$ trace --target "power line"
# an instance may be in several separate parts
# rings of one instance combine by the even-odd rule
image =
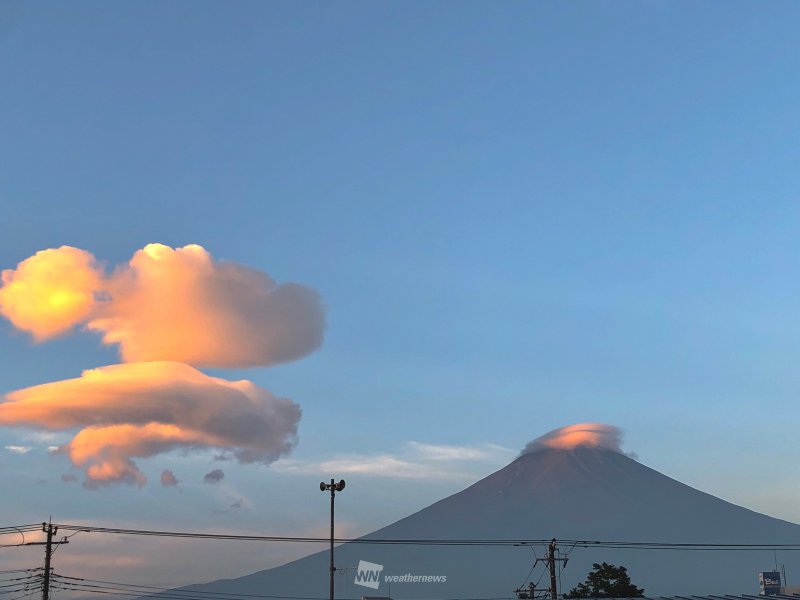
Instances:
[[[17,586],[12,589],[6,589],[1,592],[0,591],[0,595],[5,595],[14,594],[25,591],[31,589],[29,584],[23,584]],[[40,585],[37,585],[36,589],[40,589]]]
[[[134,597],[139,597],[145,595],[150,595],[156,597],[160,600],[207,600],[210,596],[176,594],[172,591],[168,589],[164,589],[156,591],[152,589],[139,590],[134,588],[124,588],[107,585],[101,586],[90,584],[85,584],[73,583],[65,581],[53,582],[54,589],[123,596]],[[270,600],[327,600],[327,598],[317,597],[269,595],[258,597]],[[236,599],[246,597],[250,597],[250,595],[238,596],[232,594],[229,598]],[[354,598],[341,600],[358,600]]]
[[[32,574],[25,577],[16,578],[4,580],[2,581],[14,581],[11,583],[0,585],[0,595],[4,595],[17,594],[31,590],[31,585],[35,583],[36,585],[33,591],[37,592],[41,590],[42,575],[34,575]],[[14,599],[6,599],[10,600]]]
[[[773,550],[800,551],[800,544],[752,543],[735,544],[731,543],[671,542],[559,539],[560,543],[574,547],[612,549],[683,550]],[[58,524],[59,528],[66,531],[94,533],[216,540],[306,543],[323,544],[330,542],[330,538],[303,536],[270,536],[223,534],[161,530],[145,530],[64,524]],[[517,538],[484,539],[470,538],[466,539],[402,538],[334,538],[335,543],[383,545],[456,546],[547,546],[551,539],[531,539]]]
[[[38,589],[35,589],[25,594],[20,595],[13,598],[7,599],[8,600],[21,600],[24,598],[26,598],[38,593],[42,590]]]
[[[26,593],[25,593],[6,600],[19,600],[22,598],[24,598],[40,593],[41,590],[40,587],[31,590]]]
[[[52,582],[54,589],[60,589],[66,591],[79,591],[89,593],[135,597],[148,594],[159,600],[180,598],[180,600],[207,600],[208,596],[202,596],[202,594],[218,594],[214,592],[194,592],[186,590],[171,590],[167,588],[160,588],[153,586],[140,586],[115,582],[107,582],[109,585],[99,586],[61,581],[67,577],[53,574],[57,581]],[[248,598],[253,597],[280,600],[328,600],[327,597],[313,596],[288,596],[274,595],[228,594],[227,597],[242,598]],[[509,596],[501,597],[449,598],[427,599],[430,600],[510,600]],[[185,592],[189,594],[199,594],[195,596],[185,595],[172,595],[178,592]],[[124,586],[131,589],[124,590],[115,586]],[[344,598],[340,600],[359,600],[355,598]],[[137,591],[139,589],[149,590],[145,592]]]
[[[3,590],[0,594],[4,595],[13,594],[29,590],[30,588],[29,584],[23,584],[15,587],[16,588]],[[38,583],[36,589],[38,590],[42,587]]]
[[[36,531],[40,526],[39,522],[34,524],[14,525],[4,526],[0,526],[0,533],[17,531],[21,530],[26,531]]]
[[[234,598],[238,599],[253,598],[287,600],[328,600],[324,597],[292,596],[254,594],[241,593],[239,594],[198,590],[184,590],[172,588],[132,584],[103,580],[69,577],[54,573],[54,585],[62,583],[77,588],[90,586],[86,582],[93,584],[106,584],[94,586],[94,589],[123,590],[135,591],[137,595],[147,594],[161,599],[176,596],[182,600],[207,600],[217,598]],[[457,600],[507,600],[508,596],[501,598],[460,598]],[[348,599],[344,598],[343,600],[358,600],[354,598]],[[158,592],[166,592],[166,595]]]
[[[212,598],[246,598],[312,600],[326,600],[322,598],[311,598],[290,596],[252,594],[243,593],[239,594],[196,590],[186,590],[153,586],[122,583],[105,580],[97,580],[64,576],[59,574],[54,574],[54,578],[60,583],[76,586],[87,586],[91,584],[105,584],[97,587],[106,587],[110,589],[124,589],[135,590],[139,593],[153,594],[155,591],[159,598],[165,597],[157,592],[168,592],[185,599],[198,596]]]
[[[39,578],[41,576],[31,576],[27,578],[20,578],[20,580],[26,582],[24,583],[18,582],[5,585],[0,585],[0,588],[4,588],[19,587],[20,585],[24,585],[25,583],[29,583],[35,579]]]
[[[5,526],[0,526],[0,536],[9,535],[20,535],[22,539],[20,542],[12,544],[0,544],[0,548],[12,548],[33,545],[40,545],[40,543],[30,542],[26,541],[25,533],[37,532],[41,530],[43,524],[25,524],[27,525]]]
[[[5,594],[18,594],[11,598],[7,598],[3,600],[20,600],[32,596],[41,592],[42,588],[43,575],[39,574],[34,575],[30,575],[24,583],[20,583],[18,588],[13,590],[5,590],[0,593]],[[29,571],[36,571],[39,569],[29,569]],[[35,583],[33,587],[30,586]]]

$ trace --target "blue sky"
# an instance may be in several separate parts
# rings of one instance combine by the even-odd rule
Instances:
[[[606,422],[625,428],[627,444],[647,464],[688,483],[771,514],[800,522],[796,436],[800,329],[798,86],[800,8],[796,3],[560,2],[132,3],[0,3],[0,268],[11,268],[37,250],[69,243],[115,265],[149,242],[204,245],[213,254],[320,290],[330,322],[323,348],[303,360],[269,369],[210,371],[226,377],[246,377],[303,406],[299,445],[291,458],[308,471],[301,475],[270,468],[228,466],[225,492],[198,483],[211,458],[171,456],[185,491],[125,488],[90,492],[57,481],[69,465],[37,452],[0,455],[5,482],[0,508],[10,521],[93,518],[105,522],[205,524],[230,528],[291,529],[292,521],[324,527],[324,502],[314,495],[314,464],[346,456],[421,459],[410,442],[475,448],[492,443],[514,451],[549,429],[580,421]],[[356,477],[341,516],[356,533],[387,522],[459,488],[514,456],[496,448],[479,460],[464,460],[461,479],[424,478],[412,484],[380,475]],[[37,346],[3,321],[0,351],[2,392],[75,375],[86,368],[117,362],[117,354],[88,333]],[[19,431],[2,430],[3,445],[28,444]],[[244,517],[226,509],[241,496],[252,504]]]

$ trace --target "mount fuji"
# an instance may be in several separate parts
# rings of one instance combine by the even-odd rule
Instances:
[[[800,526],[740,507],[676,481],[640,463],[611,446],[579,439],[560,444],[537,444],[503,468],[471,486],[360,539],[545,539],[720,544],[800,544]],[[525,582],[535,556],[530,547],[498,546],[404,546],[345,543],[335,549],[338,569],[365,561],[384,566],[378,591],[354,584],[355,570],[340,570],[336,577],[337,598],[385,595],[400,598],[509,598]],[[568,564],[561,574],[562,594],[584,578],[595,561],[627,566],[634,584],[645,588],[646,596],[688,594],[738,594],[758,592],[757,571],[770,570],[776,561],[772,550],[665,550],[607,549],[560,545],[560,552],[570,552]],[[234,594],[268,594],[289,596],[326,597],[328,590],[328,552],[320,552],[281,566],[239,578],[191,586],[183,589]],[[408,574],[446,576],[446,583],[386,583],[382,576]],[[778,557],[790,576],[800,572],[800,556],[795,552],[779,552]],[[534,582],[544,572],[541,564],[530,573]],[[544,547],[532,548],[538,557],[544,556]],[[542,576],[540,587],[547,587],[548,576]]]

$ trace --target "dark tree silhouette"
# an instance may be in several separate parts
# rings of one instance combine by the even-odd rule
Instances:
[[[579,584],[563,597],[568,599],[579,598],[642,598],[645,590],[632,584],[625,566],[614,566],[604,562],[602,564],[594,563],[592,571],[588,575],[586,581]]]

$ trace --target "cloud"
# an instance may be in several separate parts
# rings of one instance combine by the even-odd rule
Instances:
[[[611,425],[596,423],[580,423],[555,429],[529,442],[522,451],[521,455],[544,449],[569,449],[581,446],[603,448],[624,454],[621,448],[622,432],[620,428]]]
[[[208,376],[188,365],[176,362],[161,361],[115,365],[84,371],[79,378],[40,385],[12,392],[0,404],[0,425],[29,427],[37,426],[52,430],[79,430],[71,440],[60,448],[76,466],[85,470],[87,487],[123,482],[142,486],[147,479],[132,459],[139,457],[149,457],[176,449],[210,449],[226,452],[240,462],[269,464],[292,450],[296,442],[297,427],[301,414],[300,408],[290,400],[276,397],[249,381],[232,381]]]
[[[179,482],[173,472],[168,469],[164,469],[161,474],[160,479],[162,486],[167,487],[171,487],[176,486]]]
[[[434,477],[452,478],[457,474],[441,469],[419,464],[387,454],[365,455],[344,455],[333,459],[316,462],[287,461],[279,467],[282,472],[310,474],[315,473],[337,473],[341,475],[355,474],[412,479],[424,479]]]
[[[37,342],[63,334],[90,317],[96,306],[95,293],[102,288],[102,270],[89,252],[68,246],[43,250],[21,262],[15,270],[3,270],[0,291],[0,313],[10,320],[16,328],[29,332]]]
[[[118,345],[124,362],[169,360],[210,367],[237,367],[264,366],[295,360],[317,349],[323,341],[325,317],[320,295],[311,288],[294,283],[278,284],[263,272],[230,262],[217,261],[200,245],[189,245],[176,249],[160,244],[150,244],[135,253],[129,262],[106,274],[89,252],[68,246],[42,251],[20,263],[15,270],[3,270],[0,292],[0,312],[17,328],[28,332],[39,342],[66,332],[78,325],[99,333],[106,344]]]
[[[490,460],[502,455],[513,455],[514,451],[499,445],[489,443],[476,446],[466,446],[429,444],[412,441],[407,445],[421,456],[429,460],[444,461],[485,460]]]
[[[336,473],[342,475],[363,475],[401,479],[432,480],[449,480],[460,481],[473,479],[484,470],[486,466],[497,466],[506,464],[515,455],[514,451],[495,444],[485,444],[474,446],[457,446],[426,444],[412,441],[407,443],[405,451],[399,453],[361,454],[346,454],[328,460],[316,461],[282,460],[274,466],[277,471],[289,474],[312,474],[321,476],[330,473]]]
[[[206,376],[193,367],[240,367],[263,366],[294,360],[314,351],[322,342],[326,324],[323,304],[316,290],[294,283],[277,283],[264,272],[230,262],[217,261],[200,245],[177,248],[151,243],[135,253],[128,262],[108,270],[88,251],[68,246],[40,251],[1,274],[0,314],[39,343],[78,328],[99,333],[105,344],[117,346],[125,363],[86,371],[78,378],[17,390],[0,399],[0,426],[47,428],[49,450],[64,454],[87,475],[83,485],[90,487],[123,482],[142,486],[147,479],[134,461],[174,450],[212,449],[229,461],[270,463],[290,452],[295,444],[300,408],[289,400],[278,398],[248,381],[234,382]],[[171,479],[162,473],[162,485],[174,485]],[[21,445],[8,450],[22,454]]]
[[[220,469],[216,469],[204,475],[203,479],[204,483],[214,484],[218,483],[224,479],[224,471]]]
[[[26,454],[32,450],[33,448],[29,446],[13,445],[7,445],[3,447],[8,451],[17,454],[22,455]]]
[[[46,443],[50,445],[57,443],[64,443],[66,437],[62,433],[46,431],[23,431],[21,434],[22,439],[40,444]]]

